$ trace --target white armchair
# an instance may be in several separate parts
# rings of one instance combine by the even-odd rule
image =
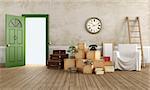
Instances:
[[[118,47],[118,51],[114,51],[114,55],[115,69],[126,70],[133,70],[140,71],[141,69],[141,60],[140,53],[137,49],[137,45],[135,44],[119,44]]]

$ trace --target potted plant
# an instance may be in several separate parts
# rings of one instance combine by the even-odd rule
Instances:
[[[76,48],[76,47],[72,45],[70,46],[69,47],[67,51],[69,55],[69,58],[75,58]]]

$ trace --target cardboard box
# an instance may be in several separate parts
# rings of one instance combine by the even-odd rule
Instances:
[[[76,59],[76,67],[79,72],[83,72],[83,69],[85,65],[83,61],[85,59]]]
[[[93,63],[94,68],[101,68],[99,67],[103,68],[105,66],[105,62],[103,61],[98,60],[94,60]]]
[[[87,59],[94,60],[99,60],[101,58],[101,54],[100,51],[87,51],[86,56]]]
[[[103,63],[105,64],[103,65],[108,66],[112,66],[113,65],[112,61],[107,61]]]
[[[104,74],[104,68],[95,68],[95,74]]]
[[[86,44],[83,42],[79,42],[77,45],[78,49],[80,50],[84,50],[86,48]]]
[[[104,71],[107,72],[114,72],[115,71],[114,66],[104,66]]]
[[[92,65],[85,65],[83,69],[83,73],[90,74],[92,74],[93,70],[93,69]]]
[[[75,67],[75,59],[64,59],[64,70],[67,70],[72,67]]]
[[[87,60],[88,59],[94,60],[95,58],[95,51],[87,51],[86,56]]]
[[[95,60],[100,60],[101,56],[101,51],[95,51]]]
[[[103,68],[95,68],[95,72],[98,71],[103,71],[105,69]]]
[[[78,59],[85,59],[85,51],[83,50],[78,50],[76,54],[75,52],[75,58]]]
[[[96,71],[95,74],[99,75],[104,74],[104,71]]]

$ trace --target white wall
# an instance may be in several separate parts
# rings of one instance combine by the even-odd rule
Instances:
[[[49,33],[50,31],[49,37],[52,44],[53,45],[60,45],[58,46],[66,45],[75,44],[80,41],[83,41],[89,44],[91,44],[95,43],[100,45],[102,41],[107,42],[122,43],[126,43],[128,42],[127,29],[125,18],[126,16],[133,17],[139,16],[140,17],[143,40],[144,45],[150,45],[150,34],[149,36],[150,30],[150,0],[0,0],[0,45],[4,44],[5,42],[5,38],[4,40],[5,34],[4,26],[5,19],[4,21],[5,14],[22,15],[22,14],[33,13],[44,13],[49,14],[50,18],[49,19]],[[93,16],[97,17],[102,20],[103,27],[102,31],[98,34],[94,35],[89,34],[85,29],[85,22],[88,18]]]
[[[50,34],[51,40],[53,45],[67,45],[72,43],[75,44],[80,41],[83,41],[89,44],[95,43],[100,45],[102,41],[106,42],[123,43],[129,42],[128,41],[127,28],[126,24],[125,19],[126,16],[133,17],[139,16],[140,17],[142,33],[144,34],[143,37],[143,41],[145,45],[149,45],[150,41],[148,33],[150,33],[149,27],[150,25],[149,23],[150,19],[149,14],[150,10],[149,5],[149,0],[55,0],[51,3],[53,3],[52,7],[51,22],[51,29],[52,33]],[[102,20],[102,24],[103,26],[102,30],[99,34],[93,35],[87,33],[84,26],[87,19],[93,16],[97,17]]]

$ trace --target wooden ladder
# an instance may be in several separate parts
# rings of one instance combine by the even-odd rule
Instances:
[[[137,17],[134,19],[129,19],[129,17],[126,17],[128,28],[128,29],[129,43],[134,44],[138,44],[140,46],[141,56],[142,63],[142,67],[145,67],[144,57],[143,48],[142,40],[141,31],[140,22],[139,17]]]

